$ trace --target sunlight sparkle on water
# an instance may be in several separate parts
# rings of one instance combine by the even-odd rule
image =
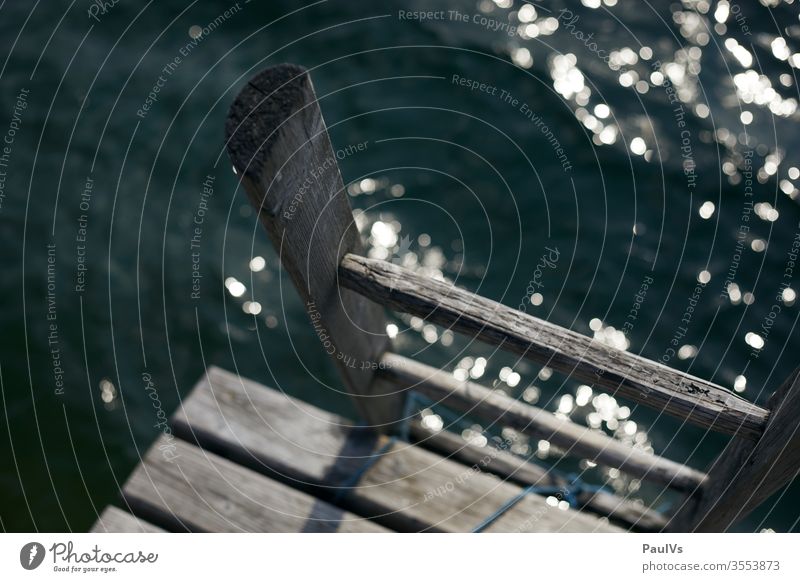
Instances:
[[[105,378],[100,381],[99,385],[101,393],[101,400],[109,407],[113,404],[117,397],[117,390],[111,379]]]
[[[745,342],[753,348],[759,350],[763,348],[765,344],[764,339],[759,335],[753,332],[748,332],[745,337]]]
[[[574,54],[569,53],[565,55],[557,55],[552,58],[550,70],[551,75],[554,81],[554,88],[563,96],[567,99],[571,99],[584,89],[584,77],[582,73],[576,66],[577,60]]]
[[[604,119],[608,117],[610,113],[610,108],[605,103],[599,103],[594,108],[594,112],[595,116],[601,119]]]
[[[424,427],[433,432],[438,432],[442,430],[444,426],[443,419],[439,415],[434,413],[430,409],[426,409],[422,411],[422,418],[421,422]]]
[[[637,155],[643,155],[646,150],[646,144],[642,137],[635,137],[630,144],[630,151]]]
[[[264,258],[260,256],[257,256],[252,258],[249,264],[250,270],[254,272],[259,272],[263,270],[266,266],[266,262]]]
[[[630,343],[626,335],[623,331],[617,329],[613,326],[606,326],[599,319],[595,318],[590,321],[590,328],[593,332],[593,339],[611,347],[621,350],[626,350],[630,347]]]
[[[715,206],[713,202],[709,201],[705,201],[700,207],[698,212],[702,219],[709,219],[713,215],[715,210]]]
[[[531,22],[535,20],[537,16],[537,12],[534,6],[530,4],[523,4],[520,8],[517,14],[517,17],[520,22],[526,23]]]
[[[243,311],[249,314],[256,315],[260,314],[262,310],[262,305],[258,302],[252,301],[245,301],[242,306]]]
[[[533,58],[529,50],[523,47],[524,48],[519,48],[513,51],[512,56],[512,61],[517,65],[524,68],[529,68],[533,66]]]
[[[245,285],[233,277],[229,277],[225,279],[224,284],[230,294],[234,297],[241,297],[246,291]]]

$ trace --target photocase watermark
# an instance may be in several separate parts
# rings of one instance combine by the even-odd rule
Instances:
[[[398,20],[403,21],[413,21],[417,22],[436,21],[447,21],[472,24],[493,32],[501,32],[510,37],[516,36],[517,32],[517,26],[511,24],[507,21],[500,20],[481,13],[467,13],[454,9],[449,10],[398,10]]]
[[[192,228],[192,232],[189,243],[192,266],[192,280],[190,297],[194,300],[200,300],[202,274],[201,269],[201,246],[205,217],[208,211],[208,203],[214,192],[214,188],[215,176],[209,174],[203,183],[200,198],[193,219]]]
[[[89,214],[94,186],[94,181],[91,176],[87,176],[85,180],[85,184],[80,196],[79,205],[80,213],[77,220],[77,230],[75,238],[76,244],[76,261],[75,284],[74,289],[76,293],[81,294],[85,291],[88,267],[86,254],[87,250],[88,228]]]
[[[151,109],[158,100],[159,94],[166,85],[169,79],[179,67],[183,58],[176,56],[162,68],[161,73],[151,89],[143,103],[137,111],[137,116],[144,120]]]
[[[562,8],[559,12],[558,16],[562,29],[566,31],[576,39],[584,44],[584,46],[606,64],[610,64],[610,54],[605,50],[600,48],[594,37],[594,33],[586,33],[577,26],[580,20],[580,16],[575,14],[570,10],[566,8]]]
[[[787,253],[782,280],[774,297],[774,302],[765,316],[760,327],[761,332],[757,339],[752,337],[748,343],[752,348],[750,356],[753,360],[758,358],[770,334],[777,317],[781,313],[783,308],[782,303],[786,302],[785,295],[786,290],[789,289],[794,277],[794,270],[797,264],[798,255],[800,254],[800,223],[798,223],[797,230]]]
[[[560,511],[564,511],[569,507],[569,503],[565,500],[569,493],[567,487],[562,487],[552,495],[545,497],[545,503],[539,507],[536,511],[532,513],[511,533],[524,533],[529,531],[534,524],[541,520],[546,513],[555,509]]]
[[[444,483],[434,488],[425,491],[422,502],[425,503],[444,496],[454,491],[457,487],[462,485],[469,481],[473,476],[482,472],[490,466],[493,460],[497,458],[503,452],[512,448],[515,443],[519,440],[519,436],[515,432],[511,437],[505,438],[496,446],[491,446],[489,450],[483,457],[460,473],[453,479],[449,479]]]
[[[104,16],[121,1],[119,0],[94,0],[89,7],[87,11],[88,17],[99,23],[101,21],[100,16]]]
[[[651,62],[651,68],[663,76],[662,86],[667,96],[668,102],[673,108],[672,111],[675,122],[680,132],[680,148],[683,172],[687,182],[687,189],[694,190],[697,184],[696,165],[694,159],[692,140],[692,136],[687,126],[686,119],[686,112],[682,102],[669,77],[661,73],[662,63],[658,60]]]
[[[59,396],[64,394],[64,377],[65,373],[62,364],[56,298],[56,243],[47,243],[46,298],[47,342],[54,382],[54,394]]]
[[[517,110],[521,114],[537,128],[538,128],[553,150],[564,171],[568,172],[572,170],[572,165],[562,145],[542,116],[537,112],[526,102],[518,98],[513,94],[506,90],[485,82],[463,77],[457,74],[453,74],[450,80],[451,84],[466,88],[474,92],[480,92],[497,98],[502,102]]]
[[[148,395],[156,412],[157,421],[153,426],[162,432],[165,438],[165,442],[158,447],[161,452],[164,459],[169,462],[176,460],[180,455],[176,453],[176,445],[173,443],[175,438],[168,423],[168,417],[162,406],[157,389],[150,373],[146,371],[142,373],[142,379],[145,391]]]
[[[190,41],[179,49],[178,54],[161,69],[160,74],[141,106],[137,110],[136,115],[141,119],[145,119],[150,111],[158,101],[160,93],[166,86],[169,80],[179,68],[184,61],[205,39],[230,18],[241,10],[240,2],[236,3],[219,15],[205,26],[194,25],[190,30]]]
[[[309,191],[318,185],[327,172],[337,167],[337,162],[357,153],[365,151],[368,147],[368,141],[362,141],[337,150],[317,167],[308,169],[306,176],[302,183],[298,186],[295,194],[288,203],[282,213],[283,218],[291,221],[302,204]]]
[[[53,544],[46,550],[44,546],[37,542],[31,542],[23,546],[20,552],[20,565],[27,570],[32,570],[41,566],[49,552],[53,571],[72,574],[107,573],[118,572],[118,565],[151,564],[157,562],[160,554],[153,552],[146,552],[141,550],[127,551],[105,551],[97,544],[87,549],[77,548],[71,540],[66,542],[57,542]]]
[[[621,328],[621,331],[627,336],[633,329],[638,318],[642,307],[646,299],[648,290],[653,283],[654,279],[653,275],[645,275],[639,289],[634,296],[632,304],[626,317],[626,319]]]
[[[151,564],[158,562],[159,557],[158,553],[139,550],[127,551],[105,551],[97,544],[87,549],[77,548],[71,540],[66,542],[59,542],[53,543],[48,550],[40,542],[30,542],[23,545],[20,551],[19,560],[22,568],[29,571],[34,570],[42,566],[49,553],[51,559],[52,571],[56,572],[78,574],[101,573],[103,574],[117,572],[120,565]]]
[[[190,28],[190,36],[198,42],[187,45],[181,49],[182,56],[188,56],[192,49],[196,47],[203,38],[207,37],[226,21],[242,9],[239,2],[237,2],[217,16],[214,20],[203,26],[196,25]],[[250,0],[246,0],[245,4],[249,3]]]
[[[518,306],[518,310],[527,313],[526,302],[530,305],[537,306],[542,303],[543,298],[540,292],[544,287],[542,280],[545,269],[555,269],[559,259],[560,253],[557,247],[553,248],[545,247],[545,252],[540,258],[536,265],[532,276],[526,288],[526,294]]]
[[[747,19],[742,12],[738,3],[727,0],[720,0],[717,4],[714,14],[714,18],[721,24],[727,23],[732,15],[742,34],[751,37],[752,33],[747,23]]]
[[[322,321],[322,315],[318,309],[316,304],[313,300],[309,300],[306,304],[307,312],[312,323],[312,326],[320,341],[325,352],[339,361],[345,366],[352,369],[367,370],[389,369],[394,365],[384,361],[362,360],[338,350],[331,336]],[[399,366],[402,364],[398,363],[393,366]]]
[[[44,546],[37,542],[31,542],[26,544],[21,548],[20,555],[20,565],[26,570],[33,570],[40,566],[45,558],[46,552]]]
[[[752,162],[754,153],[752,149],[746,149],[743,154],[743,166],[741,172],[744,182],[744,199],[737,234],[737,240],[725,280],[724,280],[720,296],[723,298],[730,299],[731,290],[740,265],[741,258],[743,253],[750,229],[749,223],[754,209],[753,198],[754,193],[753,186],[753,167]]]
[[[642,308],[647,298],[648,292],[654,281],[654,277],[650,274],[646,274],[643,278],[638,290],[634,295],[632,301],[629,311],[620,329],[624,337],[628,337],[635,327],[639,317]],[[605,369],[599,369],[596,373],[597,377],[601,377],[608,371]],[[642,390],[647,393],[651,390],[645,386],[642,386]]]
[[[677,353],[676,348],[679,348],[683,340],[687,335],[698,303],[706,287],[707,283],[702,281],[698,281],[687,301],[684,311],[669,343],[659,359],[661,363],[667,365]]]
[[[11,119],[4,135],[0,150],[0,212],[2,212],[6,195],[7,169],[11,162],[13,148],[17,134],[22,125],[23,115],[28,106],[28,99],[30,91],[25,88],[21,88],[16,98],[12,112]]]

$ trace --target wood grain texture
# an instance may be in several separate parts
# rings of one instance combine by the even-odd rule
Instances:
[[[564,489],[568,484],[567,480],[542,466],[527,461],[505,450],[476,446],[457,434],[447,431],[432,432],[417,421],[413,421],[410,426],[410,433],[417,444],[449,458],[456,459],[462,463],[473,465],[523,486],[531,485]],[[600,515],[609,517],[612,521],[639,531],[656,531],[663,528],[667,521],[663,515],[646,507],[642,504],[605,491],[579,493],[577,497],[582,507]]]
[[[398,524],[411,524],[414,531],[445,532],[468,532],[522,491],[520,487],[474,468],[467,467],[415,446],[404,443],[397,443],[364,474],[355,493],[361,510],[373,515],[382,515],[387,519],[398,519]],[[625,531],[590,513],[571,509],[565,510],[549,505],[544,496],[529,494],[487,528],[486,532],[526,533],[595,532],[620,532]]]
[[[293,65],[279,65],[259,73],[244,87],[231,107],[226,123],[227,149],[241,183],[267,231],[306,307],[324,351],[332,357],[361,414],[379,430],[389,430],[402,410],[402,394],[381,394],[378,387],[372,387],[373,366],[387,346],[385,314],[379,306],[359,295],[337,285],[337,266],[346,252],[363,253],[363,247],[311,81],[304,68]]]
[[[113,506],[108,506],[102,513],[92,527],[90,533],[165,533],[165,530],[144,521],[123,510]]]
[[[559,418],[547,411],[514,399],[498,391],[494,391],[473,382],[461,382],[448,373],[393,353],[386,353],[379,368],[381,377],[401,387],[416,391],[445,406],[480,418],[490,423],[500,423],[537,439],[544,439],[565,450],[568,455],[578,456],[603,465],[617,468],[633,476],[682,491],[692,491],[701,486],[706,478],[705,474],[679,463],[631,447],[599,431]]]
[[[795,478],[800,470],[800,370],[798,368],[769,399],[768,406],[772,411],[765,432],[757,442],[738,439],[731,440],[709,469],[707,486],[699,490],[694,499],[688,501],[672,519],[669,526],[670,531],[722,532],[747,515],[770,496]]]
[[[181,438],[195,440],[203,447],[322,499],[335,500],[337,505],[360,515],[373,518],[389,528],[401,531],[469,531],[522,490],[519,486],[467,467],[415,446],[351,426],[346,420],[219,369],[211,368],[173,418],[173,431]],[[489,529],[497,531],[624,531],[591,514],[552,507],[540,496],[530,495]],[[385,447],[387,452],[376,458],[376,453]]]
[[[378,532],[386,530],[378,525],[319,500],[183,441],[175,441],[176,448],[172,459],[168,460],[158,448],[164,437],[160,437],[123,487],[123,498],[135,513],[175,531],[204,532],[275,532],[282,533],[305,532]]]
[[[348,254],[343,258],[339,271],[342,285],[394,309],[421,317],[550,367],[572,377],[705,428],[754,440],[763,432],[769,411],[745,400],[717,385],[632,354],[612,348],[590,338],[461,289],[449,283],[422,276],[389,262]]]

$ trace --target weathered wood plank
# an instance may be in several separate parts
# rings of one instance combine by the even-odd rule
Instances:
[[[376,437],[371,431],[354,429],[349,421],[299,400],[288,397],[251,380],[212,366],[175,413],[171,420],[176,435],[191,441],[197,441],[204,447],[279,480],[291,480],[297,466],[303,467],[304,480],[293,480],[292,487],[307,488],[306,482],[317,485],[327,482],[334,483],[343,482],[359,468],[376,447]],[[328,493],[332,496],[337,490],[333,486]]]
[[[113,506],[108,506],[102,513],[92,527],[90,533],[165,533],[165,530],[140,519],[123,510]]]
[[[703,484],[707,475],[682,464],[633,448],[598,431],[557,417],[549,412],[514,399],[500,392],[491,390],[474,382],[461,382],[448,373],[393,353],[386,353],[379,368],[381,377],[393,382],[396,386],[413,390],[422,394],[453,409],[479,417],[491,423],[499,422],[537,439],[544,439],[565,450],[569,455],[578,456],[606,466],[614,467],[630,475],[682,491],[692,491]]]
[[[181,438],[194,439],[202,446],[321,498],[335,499],[338,505],[361,515],[372,517],[392,529],[403,531],[469,531],[522,490],[516,485],[502,481],[493,475],[477,472],[418,447],[350,426],[346,420],[219,369],[211,368],[172,419],[174,433]],[[590,514],[551,507],[541,496],[529,495],[494,524],[488,531],[623,531]],[[364,472],[354,485],[350,480]],[[374,456],[385,447],[383,455]]]
[[[689,422],[713,430],[755,440],[763,431],[768,417],[768,411],[741,398],[720,386],[635,355],[609,347],[588,337],[526,314],[459,288],[449,283],[425,277],[391,263],[348,254],[343,259],[339,269],[342,285],[397,310],[415,315],[502,348],[581,380]]]
[[[772,412],[763,435],[755,443],[740,439],[732,439],[710,467],[707,486],[699,490],[694,499],[688,500],[670,522],[669,530],[676,531],[716,532],[725,531],[773,494],[800,474],[800,369],[797,369],[769,399],[768,406]]]
[[[175,531],[206,532],[378,532],[386,530],[378,525],[319,500],[183,441],[174,441],[175,449],[170,461],[158,449],[162,436],[151,449],[123,487],[123,497],[134,512]]]
[[[489,474],[469,468],[412,445],[397,442],[365,473],[354,493],[361,510],[373,515],[381,515],[401,523],[412,523],[414,530],[436,532],[469,532],[509,500],[518,496],[522,488]],[[530,493],[487,528],[485,532],[537,532],[541,533],[578,532],[620,532],[625,531],[589,513],[571,509],[563,510],[547,504],[545,497]]]
[[[457,434],[447,431],[432,432],[417,421],[413,421],[410,426],[410,434],[418,444],[438,453],[495,474],[502,478],[510,480],[523,486],[533,486],[565,489],[568,485],[568,481],[541,466],[527,461],[505,450],[476,446]],[[638,503],[603,490],[595,492],[579,492],[577,498],[582,507],[638,530],[645,531],[654,531],[662,529],[668,522],[663,515],[646,507],[642,503]]]
[[[248,82],[232,105],[226,122],[227,148],[241,182],[280,256],[281,261],[302,298],[323,348],[334,360],[361,414],[379,430],[389,430],[402,411],[402,394],[381,394],[379,386],[372,386],[373,366],[387,346],[385,314],[380,307],[361,296],[338,286],[337,267],[343,255],[349,252],[363,253],[363,247],[311,81],[304,68],[293,65],[280,65],[264,70]]]

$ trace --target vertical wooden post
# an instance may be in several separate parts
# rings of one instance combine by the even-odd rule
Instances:
[[[387,431],[402,415],[402,394],[389,394],[388,385],[373,381],[374,372],[388,344],[384,309],[359,295],[338,285],[338,266],[345,253],[365,254],[344,187],[336,159],[310,78],[305,69],[295,65],[285,64],[266,69],[250,80],[234,101],[226,121],[227,148],[237,174],[280,256],[281,261],[301,296],[324,350],[333,358],[360,413],[376,430]]]
[[[707,486],[693,499],[689,500],[671,520],[668,529],[672,531],[724,532],[734,523],[745,516],[773,493],[795,478],[800,471],[800,367],[784,383],[770,398],[768,407],[771,411],[764,432],[757,441],[734,437],[714,462],[708,472]]]

